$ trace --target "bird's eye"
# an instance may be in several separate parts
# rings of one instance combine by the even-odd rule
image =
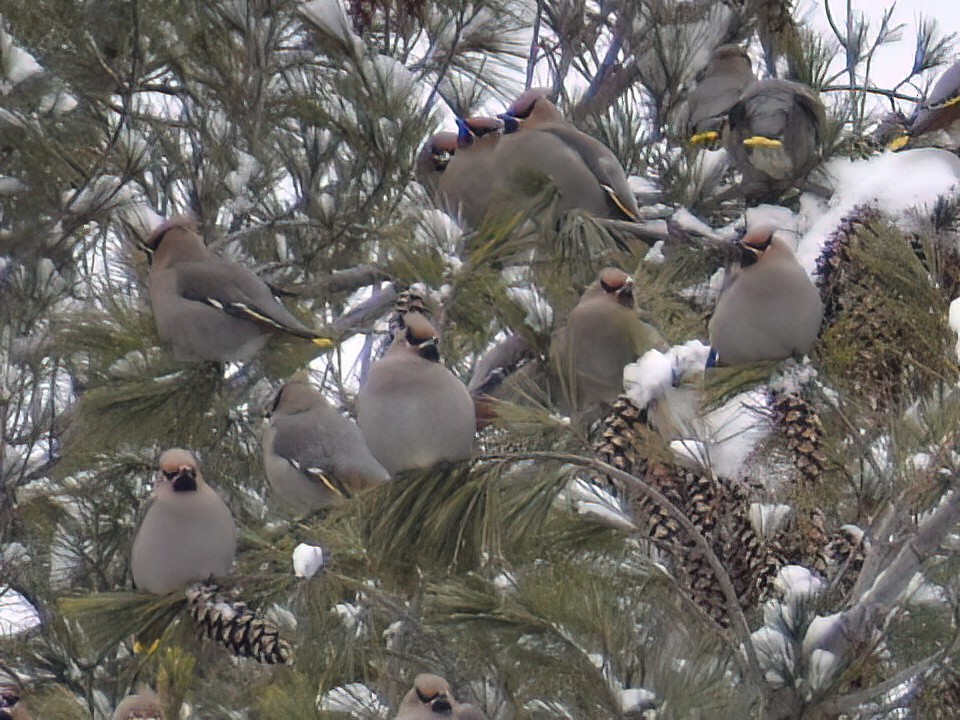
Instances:
[[[423,703],[429,703],[437,696],[436,694],[429,696],[424,694],[419,688],[415,688],[418,699]]]
[[[162,472],[165,478],[169,480],[173,480],[179,474],[177,470],[169,470],[171,471],[164,470]]]

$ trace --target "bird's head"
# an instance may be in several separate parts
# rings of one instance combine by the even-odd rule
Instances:
[[[741,267],[747,267],[759,261],[770,247],[773,241],[775,229],[772,225],[764,224],[747,231],[738,242],[741,253]]]
[[[458,134],[450,132],[442,132],[433,136],[428,144],[429,148],[429,155],[433,170],[440,172],[444,171],[450,160],[455,153],[458,145]]]
[[[405,339],[409,347],[415,351],[419,356],[432,362],[440,362],[440,357],[438,345],[439,339],[436,329],[426,316],[418,312],[407,312],[404,318],[405,328]]]
[[[504,129],[504,123],[499,119],[479,116],[468,118],[457,118],[456,121],[458,128],[457,147],[462,148],[468,147],[473,144],[476,140],[488,135],[501,133]]]
[[[160,458],[159,465],[161,476],[161,482],[166,484],[175,492],[193,492],[197,490],[200,479],[197,461],[193,454],[186,450],[179,448],[175,448],[165,451]]]
[[[451,693],[448,683],[441,677],[429,674],[421,674],[415,679],[414,688],[416,699],[424,705],[428,706],[432,713],[443,715],[448,715],[452,713],[452,704]]]
[[[600,286],[605,293],[613,298],[618,302],[631,308],[634,303],[634,279],[628,274],[618,268],[608,267],[601,270],[598,281]]]

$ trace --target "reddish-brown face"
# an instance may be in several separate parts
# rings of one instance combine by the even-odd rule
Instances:
[[[633,302],[633,297],[634,281],[632,277],[618,268],[609,267],[604,269],[600,272],[599,279],[600,285],[607,294],[613,296],[622,304],[630,306]]]

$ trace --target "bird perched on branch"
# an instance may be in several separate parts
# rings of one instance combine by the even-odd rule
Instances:
[[[457,702],[446,679],[430,674],[419,674],[414,681],[414,685],[402,700],[395,720],[434,720],[438,716],[451,717],[455,720],[484,720],[484,715],[474,706]]]
[[[608,267],[601,271],[597,280],[586,289],[576,307],[569,313],[565,325],[555,333],[550,352],[564,394],[568,399],[572,415],[583,416],[611,404],[623,390],[623,370],[626,365],[637,360],[646,350],[666,348],[658,330],[642,320],[635,307],[634,278],[618,268]]]
[[[131,563],[133,578],[138,589],[150,593],[165,594],[213,576],[227,575],[236,553],[237,531],[232,514],[218,494],[204,481],[196,457],[187,450],[175,448],[166,451],[160,456],[158,477],[153,501],[145,515],[134,540]]]
[[[774,235],[774,227],[764,225],[749,231],[740,241],[742,265],[720,296],[709,324],[710,341],[718,365],[737,365],[769,360],[778,360],[806,354],[818,336],[823,313],[823,306],[818,290],[787,243]]]
[[[688,99],[688,115],[686,131],[692,144],[713,147],[719,145],[727,113],[736,103],[745,87],[756,80],[750,59],[744,49],[737,45],[723,45],[714,50],[711,61]]]
[[[393,475],[407,469],[428,468],[442,461],[457,462],[472,455],[476,425],[474,403],[464,383],[440,362],[438,332],[426,317],[416,312],[408,312],[405,317],[404,335],[398,337],[383,358],[372,365],[366,381],[359,389],[356,404],[357,421],[372,455]]]
[[[274,490],[289,505],[302,511],[310,512],[341,503],[364,489],[386,482],[390,479],[389,473],[371,454],[356,423],[344,416],[310,385],[307,374],[302,372],[295,375],[283,385],[277,393],[266,416],[268,421],[263,432],[263,449],[266,474]]]
[[[468,226],[476,228],[482,223],[490,207],[492,199],[497,192],[499,175],[493,152],[501,137],[503,124],[499,119],[484,117],[473,117],[467,119],[457,118],[458,131],[455,151],[438,181],[437,188],[439,198],[449,211],[461,217]]]
[[[172,346],[174,356],[181,361],[245,361],[251,359],[263,346],[271,334],[287,335],[309,340],[322,349],[331,347],[334,342],[306,326],[281,305],[265,282],[248,269],[232,261],[215,255],[206,248],[193,217],[183,216],[168,220],[156,230],[144,245],[150,261],[149,289],[153,311],[160,338]]]
[[[566,121],[541,89],[533,89],[522,94],[500,117],[504,123],[504,134],[496,148],[496,166],[503,177],[510,178],[519,173],[532,171],[548,176],[559,189],[559,210],[583,209],[601,218],[638,221],[640,212],[621,163],[609,148]]]
[[[800,83],[771,78],[754,82],[746,87],[727,115],[728,120],[724,135],[724,146],[734,165],[744,178],[738,192],[751,198],[780,193],[803,182],[820,161],[826,120],[824,105],[814,90]]]
[[[960,62],[957,62],[945,71],[936,82],[926,100],[917,110],[907,124],[906,133],[892,142],[890,148],[896,150],[914,142],[918,138],[925,135],[935,138],[938,144],[953,148],[960,146]]]

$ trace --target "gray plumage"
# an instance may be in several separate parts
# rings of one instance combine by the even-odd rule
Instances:
[[[555,333],[550,352],[558,376],[572,413],[577,415],[612,403],[623,390],[623,370],[626,365],[637,360],[647,350],[664,347],[664,342],[658,331],[640,318],[635,306],[633,278],[618,268],[604,268],[597,280],[585,290],[578,304],[568,315],[565,325]]]
[[[389,481],[389,473],[371,454],[356,423],[344,416],[310,385],[305,377],[295,376],[280,388],[269,414],[263,435],[264,464],[268,480],[281,499],[294,508],[305,513],[341,503],[364,489]]]
[[[760,196],[777,193],[801,183],[820,161],[824,128],[826,122],[825,109],[819,97],[811,88],[798,83],[776,79],[766,79],[749,84],[729,112],[727,126],[724,132],[724,146],[733,163],[743,176],[742,190],[747,196]]]
[[[717,354],[718,365],[735,365],[786,358],[807,353],[818,335],[823,313],[823,305],[818,291],[788,245],[782,240],[773,236],[771,227],[760,227],[747,234],[741,242],[745,259],[756,258],[754,263],[740,268],[719,298],[709,325],[710,344]]]
[[[563,119],[556,107],[538,89],[525,92],[502,116],[506,124],[506,133],[498,143],[495,154],[498,171],[509,180],[530,171],[547,175],[557,187],[560,195],[558,206],[560,210],[583,209],[601,218],[636,221],[639,217],[639,208],[621,163],[609,148]]]
[[[742,92],[748,85],[756,80],[750,58],[739,45],[725,45],[715,49],[710,63],[688,99],[689,115],[685,132],[692,142],[699,144],[712,144],[718,141],[728,112],[738,100]]]
[[[254,356],[273,333],[285,334],[311,340],[320,347],[329,347],[333,343],[307,327],[278,302],[266,284],[247,268],[210,252],[205,245],[192,218],[182,217],[170,220],[159,228],[146,244],[151,256],[149,287],[153,312],[160,338],[172,346],[174,356],[181,361],[246,361]]]
[[[356,403],[357,421],[372,455],[393,475],[407,469],[428,468],[442,461],[459,461],[468,458],[473,451],[476,424],[474,403],[465,385],[440,363],[437,333],[431,322],[419,313],[409,312],[405,318],[405,333],[399,336],[383,358],[372,365],[365,383],[360,388]]]
[[[437,720],[443,716],[457,720],[484,720],[485,716],[474,706],[460,703],[453,697],[451,689],[446,680],[438,676],[430,674],[419,674],[414,681],[414,685],[402,699],[395,720]]]
[[[161,455],[159,475],[153,501],[146,513],[134,540],[131,563],[134,582],[139,590],[157,594],[165,594],[212,576],[225,576],[228,572],[236,552],[236,525],[226,504],[204,481],[195,457],[188,451],[179,448],[168,450]]]
[[[450,159],[438,182],[438,197],[449,211],[462,219],[467,226],[477,228],[482,223],[500,186],[500,175],[496,165],[494,151],[501,138],[502,123],[494,118],[477,117],[457,120],[460,127],[456,152]]]

